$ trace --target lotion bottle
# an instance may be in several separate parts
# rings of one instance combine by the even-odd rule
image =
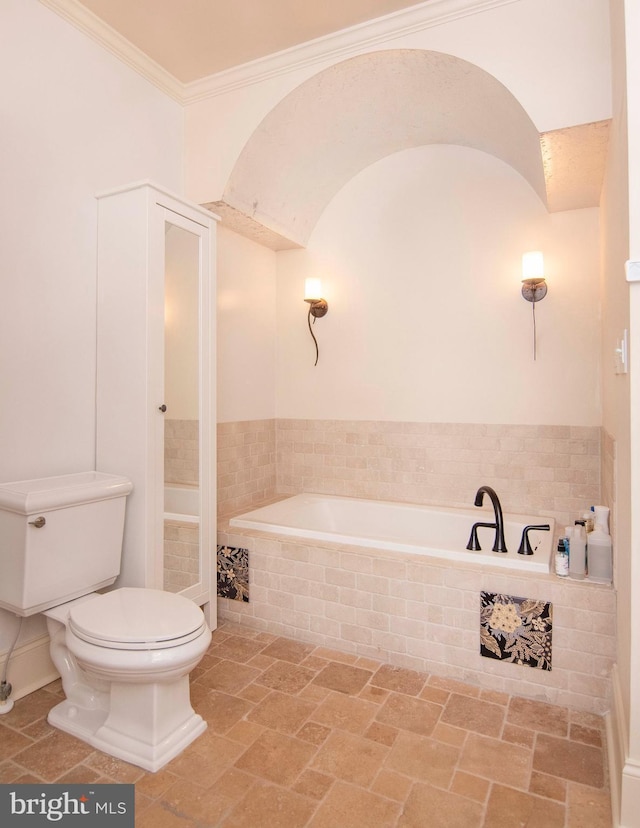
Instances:
[[[587,543],[587,558],[589,579],[601,583],[612,583],[612,543],[608,528],[609,508],[604,506],[594,506],[595,526],[593,531],[589,533]]]

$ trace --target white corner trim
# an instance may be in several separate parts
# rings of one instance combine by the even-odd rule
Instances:
[[[614,664],[611,675],[612,708],[605,716],[607,751],[608,766],[611,796],[612,824],[615,828],[620,828],[620,813],[622,793],[622,775],[628,750],[628,742],[626,724],[617,664]]]
[[[431,0],[342,30],[186,84],[177,79],[77,0],[40,0],[41,3],[54,11],[142,75],[173,99],[185,105],[226,93],[289,72],[325,61],[343,59],[401,37],[522,0]]]
[[[42,4],[55,12],[127,65],[136,71],[170,97],[180,103],[184,103],[184,93],[185,85],[142,51],[77,0],[39,0]]]

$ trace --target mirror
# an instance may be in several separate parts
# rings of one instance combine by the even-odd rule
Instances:
[[[163,589],[173,592],[180,592],[199,583],[201,579],[200,530],[200,394],[199,381],[200,373],[199,354],[200,236],[165,220],[165,252],[164,387],[166,411],[164,419],[164,472],[165,496]]]

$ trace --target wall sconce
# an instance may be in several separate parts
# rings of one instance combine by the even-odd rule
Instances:
[[[314,317],[313,322],[315,325],[315,320],[324,316],[328,311],[328,304],[324,298],[322,298],[321,281],[317,278],[307,278],[305,281],[305,288],[304,301],[309,304],[308,319],[308,326],[315,345],[316,357],[314,365],[317,365],[319,355],[318,344],[311,326],[311,317]]]
[[[528,301],[532,303],[533,327],[533,359],[536,360],[536,328],[535,307],[536,303],[542,300],[547,295],[547,286],[544,275],[544,264],[543,253],[539,251],[533,251],[523,254],[522,261],[522,296]]]

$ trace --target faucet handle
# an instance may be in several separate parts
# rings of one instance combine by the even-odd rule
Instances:
[[[531,546],[528,534],[530,530],[549,531],[551,526],[548,523],[543,525],[528,525],[524,527],[520,544],[518,551],[518,554],[527,555],[531,555],[535,553]]]
[[[478,538],[477,531],[478,527],[496,528],[496,523],[478,522],[473,524],[471,531],[469,540],[466,549],[473,551],[481,551],[481,547]]]

